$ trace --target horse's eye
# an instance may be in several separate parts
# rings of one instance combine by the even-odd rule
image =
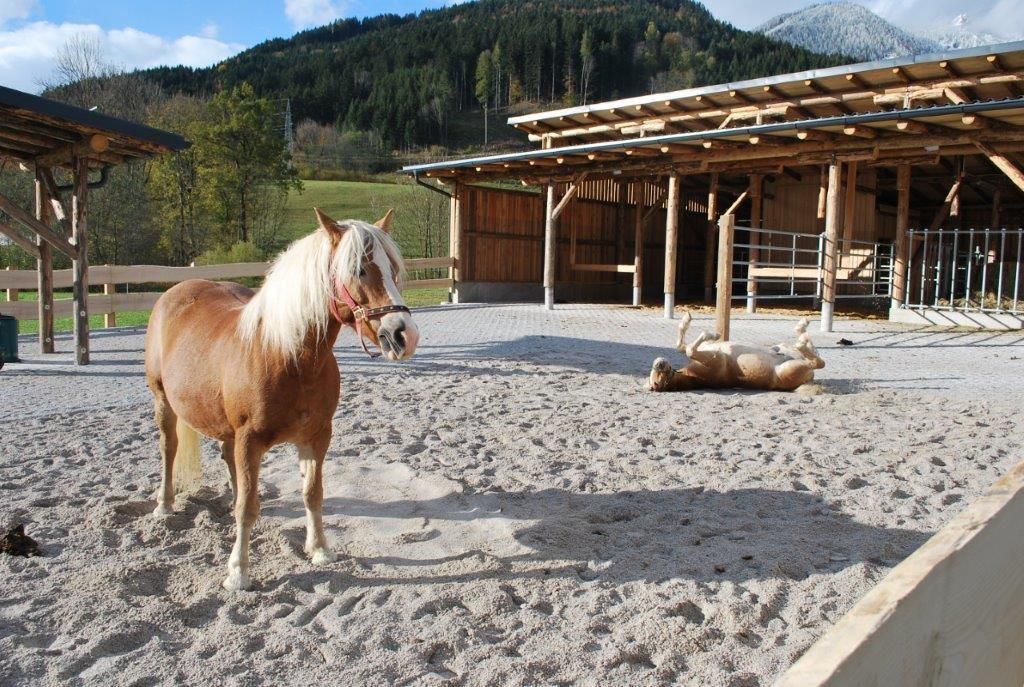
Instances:
[[[359,272],[359,276],[360,278],[364,278],[366,275],[366,270],[365,268],[361,268]]]

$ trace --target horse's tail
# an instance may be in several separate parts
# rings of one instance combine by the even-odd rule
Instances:
[[[173,465],[173,479],[175,490],[179,492],[186,491],[200,484],[202,471],[201,464],[201,449],[199,433],[179,418],[176,423],[177,447]]]

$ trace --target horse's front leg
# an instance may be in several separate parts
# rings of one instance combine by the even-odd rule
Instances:
[[[336,560],[336,554],[331,550],[324,531],[322,516],[323,488],[323,464],[332,433],[329,426],[308,444],[298,446],[300,468],[303,478],[303,495],[307,518],[307,528],[305,550],[314,564],[319,565]]]
[[[249,548],[252,529],[259,515],[260,505],[258,489],[259,474],[263,455],[269,447],[246,432],[235,435],[234,447],[235,469],[237,484],[234,505],[236,524],[236,539],[228,563],[228,575],[223,584],[226,589],[234,591],[247,589],[249,585]]]

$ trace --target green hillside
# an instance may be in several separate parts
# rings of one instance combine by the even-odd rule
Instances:
[[[158,68],[145,73],[168,90],[205,95],[247,81],[261,96],[290,99],[296,122],[306,118],[374,133],[394,148],[480,143],[483,133],[465,126],[463,115],[480,111],[483,103],[494,113],[521,106],[537,107],[580,103],[831,65],[845,60],[838,55],[824,56],[717,21],[703,5],[689,0],[481,0],[416,14],[340,20],[329,25],[260,44],[212,68]]]

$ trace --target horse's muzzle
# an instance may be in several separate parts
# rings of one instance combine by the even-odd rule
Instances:
[[[412,357],[416,349],[419,337],[417,328],[409,316],[400,316],[393,319],[389,317],[382,322],[377,334],[382,352],[387,359],[393,361],[405,360]]]

